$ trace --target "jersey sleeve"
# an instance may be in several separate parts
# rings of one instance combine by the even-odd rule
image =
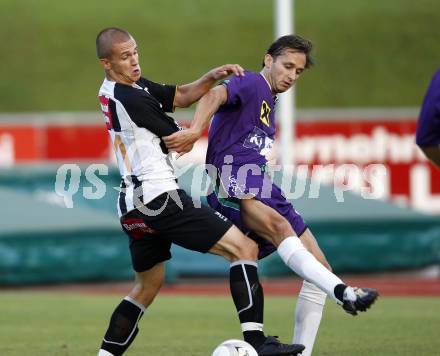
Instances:
[[[234,76],[228,79],[221,82],[220,84],[225,86],[227,90],[227,100],[224,106],[232,106],[239,105],[247,100],[254,90],[255,86],[254,85],[250,74],[243,76]]]
[[[149,93],[157,99],[162,105],[163,110],[166,112],[174,112],[174,106],[173,104],[176,91],[176,85],[159,84],[144,78],[139,79],[143,85],[148,89]]]
[[[180,130],[180,128],[176,122],[170,117],[166,115],[154,100],[145,96],[133,96],[124,100],[123,104],[127,112],[131,119],[138,127],[142,127],[147,129],[159,137],[166,136]]]
[[[436,119],[439,126],[440,122],[440,70],[438,70],[433,80],[436,88],[434,95]],[[440,131],[438,130],[437,132],[440,138]]]
[[[421,108],[416,131],[416,142],[420,147],[435,146],[440,145],[440,71],[438,71],[432,80],[425,95],[423,103]]]

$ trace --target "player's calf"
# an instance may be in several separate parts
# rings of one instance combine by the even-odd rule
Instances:
[[[145,307],[129,297],[126,297],[116,308],[113,313],[110,322],[99,351],[98,356],[107,356],[111,355],[115,356],[119,356],[123,354],[133,341],[138,332],[138,323],[143,314]]]

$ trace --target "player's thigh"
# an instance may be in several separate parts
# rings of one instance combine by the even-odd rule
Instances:
[[[219,255],[230,261],[234,261],[242,259],[256,260],[257,256],[257,247],[256,243],[247,237],[224,216],[211,208],[203,205],[197,208],[188,200],[182,198],[184,209],[175,214],[173,220],[168,222],[169,227],[166,231],[166,239],[185,248],[204,253],[207,252]]]
[[[228,260],[232,262],[238,260],[256,260],[258,255],[258,247],[256,243],[241,232],[236,226],[232,225],[229,230],[225,233],[209,251],[211,253],[219,255],[224,257]]]
[[[296,235],[291,225],[288,220],[271,207],[256,199],[243,199],[241,202],[241,215],[244,223],[248,228],[262,237],[269,240],[274,243],[277,244],[285,237]]]
[[[145,271],[141,272],[136,272],[136,284],[142,286],[151,286],[155,289],[160,288],[163,282],[165,274],[165,262],[160,262],[155,265],[151,268]]]
[[[157,231],[153,231],[146,221],[144,215],[138,210],[133,210],[121,218],[120,222],[123,229],[129,239],[129,246],[133,269],[138,273],[140,273],[151,269],[158,264],[171,258],[171,243],[160,236]]]
[[[204,253],[208,252],[226,233],[231,228],[232,223],[225,217],[211,208],[203,205],[196,207],[190,198],[184,192],[180,192],[182,200],[183,208],[176,209],[175,212],[165,217],[161,222],[162,231],[165,238],[171,242],[185,248],[199,252]]]
[[[245,233],[249,230],[244,226],[242,219],[240,211],[240,200],[235,198],[220,198],[214,193],[207,195],[207,200],[209,207],[213,209],[229,219],[232,223],[242,231]]]
[[[317,241],[311,231],[308,228],[300,235],[300,239],[305,248],[320,262],[328,269],[331,270],[331,267],[326,258]]]

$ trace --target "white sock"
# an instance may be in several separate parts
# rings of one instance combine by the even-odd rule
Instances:
[[[114,355],[105,350],[101,349],[100,348],[98,355],[99,356],[114,356]]]
[[[298,344],[302,344],[306,347],[301,356],[311,356],[321,319],[326,297],[325,293],[314,285],[306,281],[304,281],[296,304],[293,343]]]
[[[285,238],[278,247],[278,252],[284,263],[302,278],[314,284],[327,294],[339,304],[341,303],[334,294],[334,287],[339,284],[344,284],[344,282],[320,263],[311,253],[306,250],[299,238],[295,236]]]
[[[344,291],[343,296],[343,300],[356,301],[357,297],[355,293],[353,288],[349,286],[347,286],[347,287]]]

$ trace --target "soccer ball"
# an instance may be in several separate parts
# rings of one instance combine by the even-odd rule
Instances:
[[[258,356],[256,350],[248,343],[244,341],[235,339],[231,339],[223,342],[213,351],[212,356]]]

